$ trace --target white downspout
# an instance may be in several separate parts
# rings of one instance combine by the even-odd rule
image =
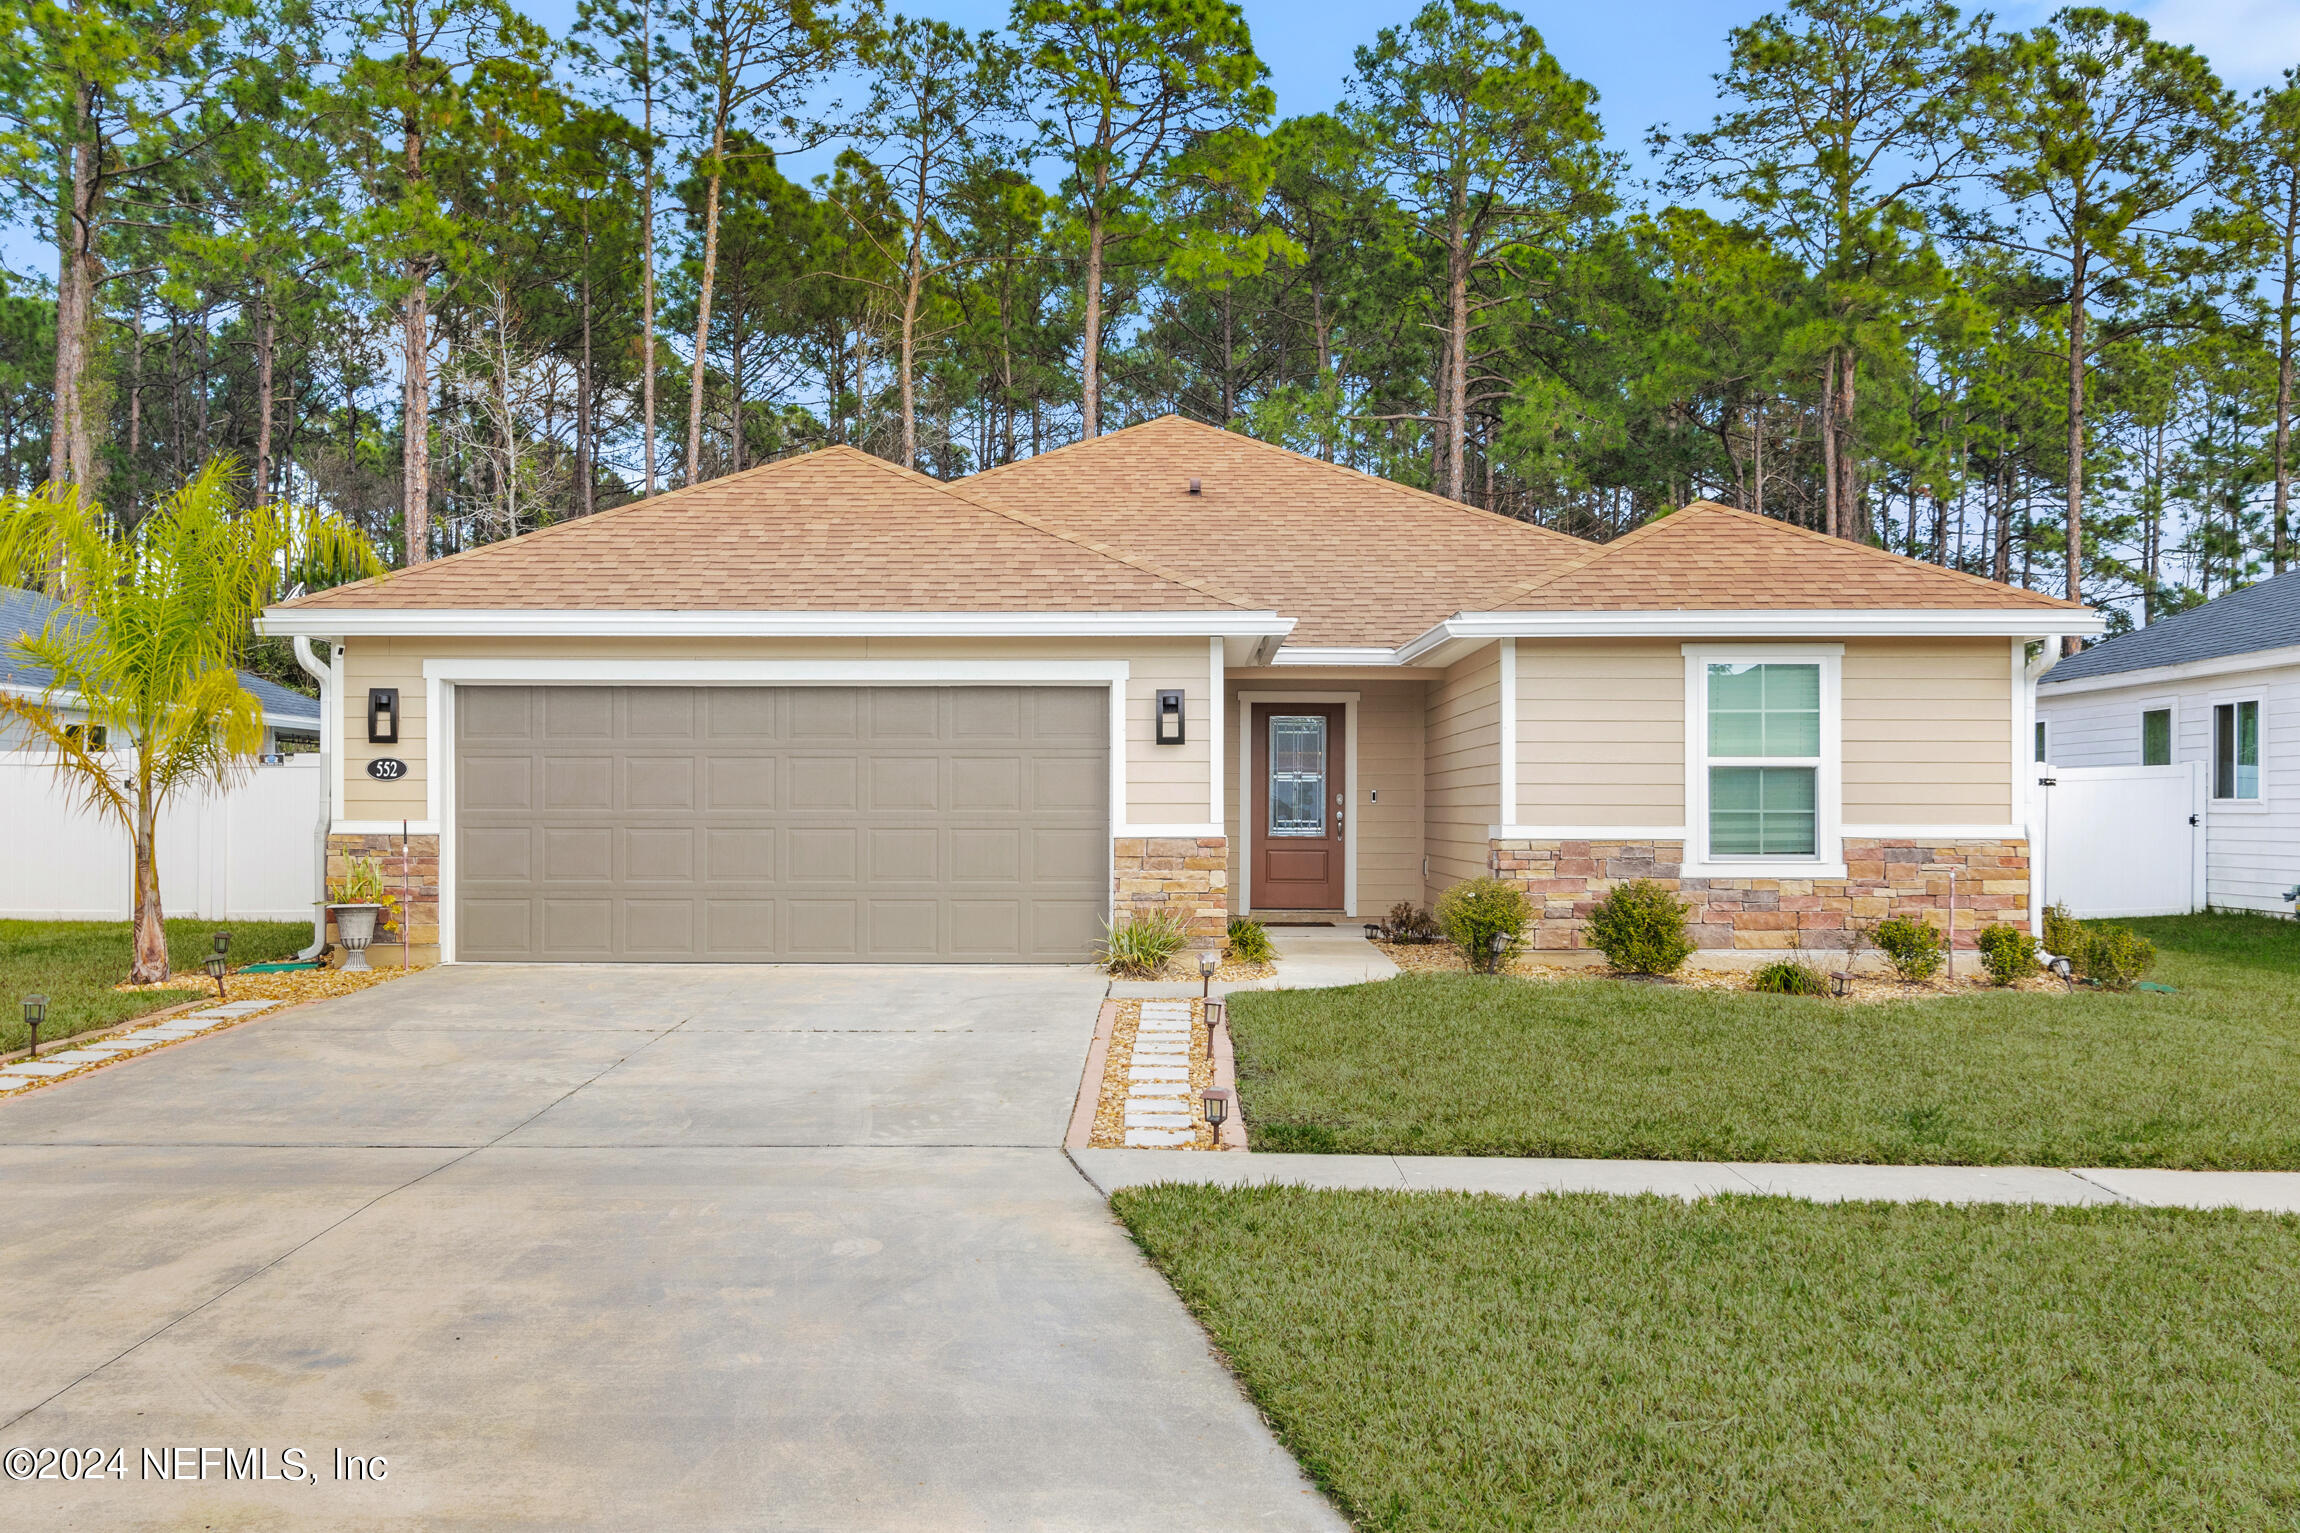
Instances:
[[[2037,692],[2039,680],[2060,659],[2053,636],[2044,638],[2035,657],[2028,660],[2022,670],[2021,734],[2015,745],[2015,758],[2023,764],[2022,785],[2023,830],[2028,839],[2030,858],[2029,930],[2041,940],[2043,929],[2043,912],[2050,899],[2045,886],[2045,846],[2051,832],[2049,791],[2038,786],[2039,772],[2050,763],[2035,762],[2034,740],[2037,717]]]
[[[331,830],[337,733],[340,729],[339,702],[335,695],[333,667],[315,656],[309,638],[298,634],[291,641],[297,665],[319,682],[320,690],[319,767],[321,776],[320,805],[315,831],[315,868],[316,890],[313,911],[313,944],[295,955],[300,962],[319,959],[326,950],[326,880],[328,836]]]

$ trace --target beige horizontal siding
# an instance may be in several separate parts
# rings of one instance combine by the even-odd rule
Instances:
[[[1847,824],[2004,824],[2012,817],[2011,715],[2012,689],[2010,640],[1859,640],[1846,643],[1843,676],[1843,818]]]
[[[1680,826],[1684,823],[1685,673],[1681,643],[1671,640],[1520,641],[1517,645],[1519,768],[1517,823],[1550,826]]]
[[[1488,828],[1498,820],[1500,809],[1500,668],[1498,644],[1490,644],[1449,668],[1444,679],[1428,687],[1426,714],[1425,831],[1429,864],[1423,898],[1432,899],[1447,886],[1488,872]]]

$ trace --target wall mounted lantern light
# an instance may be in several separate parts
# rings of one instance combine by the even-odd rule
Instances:
[[[368,695],[368,742],[376,744],[398,744],[400,715],[400,694],[397,688],[370,688]]]
[[[1160,690],[1156,695],[1157,702],[1155,740],[1158,745],[1178,745],[1185,742],[1184,695],[1182,690]]]

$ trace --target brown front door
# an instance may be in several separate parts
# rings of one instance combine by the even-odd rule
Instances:
[[[1253,716],[1253,770],[1251,904],[1259,910],[1340,910],[1345,902],[1344,816],[1348,790],[1344,769],[1344,706],[1337,704],[1257,704]]]

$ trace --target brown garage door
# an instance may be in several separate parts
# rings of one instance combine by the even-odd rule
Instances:
[[[1108,691],[1090,688],[672,687],[471,687],[457,691],[455,890],[458,957],[468,960],[573,962],[856,961],[1076,961],[1086,958],[1108,905]]]

